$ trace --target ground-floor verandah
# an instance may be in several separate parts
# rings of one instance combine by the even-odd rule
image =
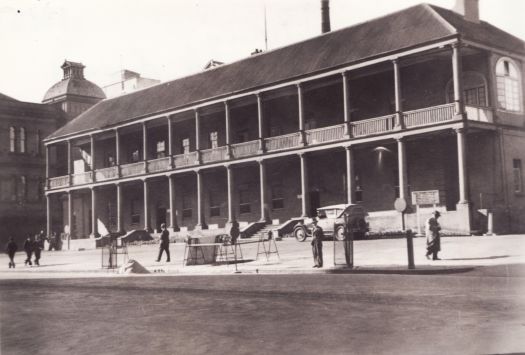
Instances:
[[[73,189],[65,193],[48,194],[48,210],[58,211],[51,223],[54,229],[64,230],[64,226],[72,225],[72,238],[81,238],[106,232],[121,232],[135,229],[158,230],[161,223],[166,223],[172,230],[217,229],[226,227],[234,218],[242,224],[258,221],[279,224],[293,217],[314,215],[317,207],[348,202],[362,204],[370,212],[370,227],[372,231],[401,230],[401,218],[394,208],[396,197],[403,196],[411,207],[407,212],[407,228],[417,229],[417,220],[410,194],[415,191],[438,190],[439,203],[422,210],[422,221],[435,208],[441,211],[443,228],[452,232],[469,233],[471,229],[471,203],[468,198],[472,176],[484,175],[483,164],[469,162],[470,178],[467,174],[466,133],[462,130],[449,129],[425,135],[411,136],[398,139],[388,139],[327,149],[268,158],[262,156],[256,160],[182,172],[80,189]]]

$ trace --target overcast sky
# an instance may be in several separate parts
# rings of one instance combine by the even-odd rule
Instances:
[[[255,48],[264,49],[264,8],[266,8],[268,48],[272,49],[318,35],[320,31],[320,0],[0,0],[0,92],[23,101],[40,102],[48,88],[62,78],[60,66],[65,59],[81,62],[86,66],[85,76],[100,86],[110,83],[120,69],[128,69],[139,72],[143,76],[167,81],[199,71],[211,59],[229,62],[248,56]],[[422,0],[330,0],[332,30],[342,28],[418,4]],[[480,0],[481,18],[525,40],[525,29],[523,18],[525,11],[525,0]],[[427,2],[446,8],[452,8],[457,0],[427,0]]]

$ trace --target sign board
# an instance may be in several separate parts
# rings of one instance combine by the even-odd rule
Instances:
[[[428,191],[413,191],[411,194],[412,199],[412,203],[415,205],[435,205],[439,204],[439,190],[430,190]]]
[[[406,200],[402,198],[397,198],[395,201],[394,206],[396,210],[397,211],[402,213],[406,211],[407,205]]]

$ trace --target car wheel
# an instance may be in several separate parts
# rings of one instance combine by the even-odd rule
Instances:
[[[337,227],[337,228],[335,232],[335,236],[336,240],[340,241],[344,241],[345,239],[345,234],[344,227],[342,226]]]
[[[294,236],[299,242],[303,242],[306,240],[307,236],[306,230],[304,226],[301,226],[294,229]]]

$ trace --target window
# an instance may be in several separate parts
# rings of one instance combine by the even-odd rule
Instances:
[[[140,201],[137,199],[135,199],[131,201],[131,224],[140,224]]]
[[[237,132],[236,137],[237,135],[237,142],[240,143],[245,142],[249,140],[249,134],[248,130],[244,130]]]
[[[16,131],[15,127],[11,126],[9,130],[10,149],[8,150],[12,153],[15,153],[16,151]]]
[[[162,141],[158,141],[156,145],[156,158],[162,158],[166,156],[165,142],[163,139]]]
[[[488,107],[487,88],[487,83],[485,77],[480,73],[473,71],[467,71],[463,73],[463,93],[462,98],[465,105],[483,107]],[[447,102],[454,102],[454,89],[453,80],[451,79],[447,85]]]
[[[276,185],[271,188],[272,198],[272,210],[283,209],[284,207],[284,195],[282,185]]]
[[[248,187],[244,186],[246,187],[241,187],[239,191],[239,212],[240,214],[249,213],[251,212],[251,207],[250,196]]]
[[[183,154],[188,154],[190,151],[190,139],[188,138],[183,138],[181,142],[181,150]]]
[[[41,155],[42,151],[41,150],[41,131],[39,130],[37,130],[36,135],[36,146],[35,144],[36,149],[36,153],[37,155]]]
[[[192,216],[192,209],[191,198],[189,194],[183,194],[182,199],[182,217],[185,218],[191,218]]]
[[[466,105],[481,106],[487,106],[486,97],[486,91],[484,86],[482,87],[473,88],[465,90],[464,91],[464,97],[465,103]]]
[[[213,149],[218,147],[218,132],[216,131],[209,133],[210,147]]]
[[[12,201],[16,199],[16,193],[15,195],[16,190],[13,177],[5,177],[0,180],[0,200],[3,201]]]
[[[17,200],[20,202],[24,202],[26,201],[27,193],[27,180],[25,176],[19,176],[17,188]]]
[[[503,58],[498,61],[496,67],[497,89],[497,96],[499,107],[505,110],[515,112],[521,112],[521,102],[520,75],[517,67],[509,58]]]
[[[215,191],[209,191],[209,197],[210,213],[210,217],[219,217],[220,215],[220,205],[218,195],[219,194]]]
[[[522,193],[523,191],[522,176],[522,166],[521,159],[513,159],[513,180],[514,192],[517,193]]]

